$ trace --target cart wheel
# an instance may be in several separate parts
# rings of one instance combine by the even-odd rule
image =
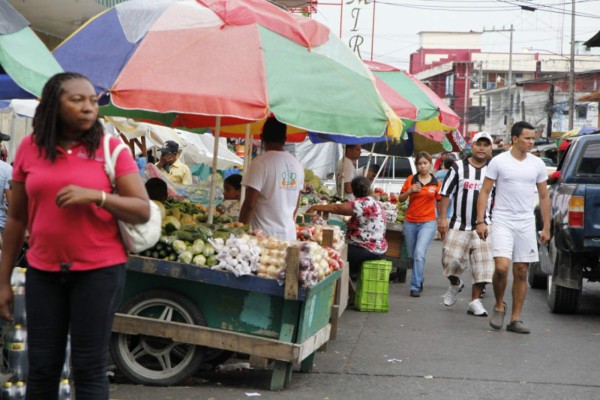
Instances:
[[[132,335],[117,333],[113,333],[111,340],[110,351],[113,360],[118,369],[129,379],[136,384],[163,386],[169,386],[178,384],[194,374],[199,368],[202,363],[206,348],[199,346],[176,342],[169,339],[155,337],[147,335]],[[206,325],[203,316],[196,306],[186,297],[179,293],[173,291],[160,289],[152,289],[137,294],[126,301],[120,308],[119,312],[132,315],[154,318],[166,321],[180,322],[203,326]]]

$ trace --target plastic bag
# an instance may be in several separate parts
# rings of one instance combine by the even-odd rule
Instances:
[[[539,257],[540,269],[543,273],[547,275],[551,275],[553,272],[553,266],[549,255],[548,246],[547,244],[540,244],[539,247]]]

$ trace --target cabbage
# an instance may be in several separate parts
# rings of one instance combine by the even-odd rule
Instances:
[[[187,250],[187,247],[184,241],[180,240],[175,240],[172,245],[173,249],[176,253],[180,255],[181,254]]]
[[[206,266],[207,261],[206,257],[200,254],[195,256],[194,256],[192,260],[192,264],[198,266]]]
[[[178,258],[178,262],[179,261],[183,263],[189,264],[192,262],[193,256],[191,252],[187,251],[183,251],[183,252],[179,254]]]

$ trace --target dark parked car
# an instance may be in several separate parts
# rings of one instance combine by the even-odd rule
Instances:
[[[529,273],[529,282],[532,287],[543,287],[547,282],[548,302],[551,311],[557,313],[576,313],[582,289],[583,278],[593,282],[600,281],[600,135],[588,135],[574,139],[567,153],[559,163],[558,168],[561,176],[551,189],[552,220],[551,227],[551,239],[549,245],[549,265],[532,264]],[[540,209],[536,209],[537,229],[541,229]],[[552,271],[544,280],[543,270]]]

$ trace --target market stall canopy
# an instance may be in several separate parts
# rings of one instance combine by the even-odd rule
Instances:
[[[28,21],[23,17],[5,0],[0,0],[0,64],[2,68],[14,81],[18,86],[27,92],[39,97],[45,84],[50,77],[63,70],[46,47],[34,32],[30,29]]]
[[[381,136],[387,128],[392,136],[399,137],[402,122],[380,96],[375,87],[373,76],[352,51],[325,26],[313,20],[289,13],[263,0],[163,0],[151,1],[132,0],[117,5],[87,22],[53,52],[64,69],[80,72],[89,77],[98,90],[109,95],[110,103],[102,109],[104,115],[125,116],[141,120],[148,120],[175,127],[215,127],[218,117],[222,126],[262,120],[272,113],[282,122],[305,130],[354,136]]]
[[[169,140],[177,142],[182,150],[182,161],[189,165],[201,164],[212,165],[213,159],[214,137],[209,134],[199,134],[188,132],[154,124],[139,122],[129,119],[118,117],[106,117],[107,121],[129,140],[142,137],[146,137],[150,143],[149,147],[162,148],[164,143]],[[228,168],[234,165],[243,166],[243,160],[227,149],[225,144],[219,142],[219,149],[217,159],[217,169],[223,169]]]

